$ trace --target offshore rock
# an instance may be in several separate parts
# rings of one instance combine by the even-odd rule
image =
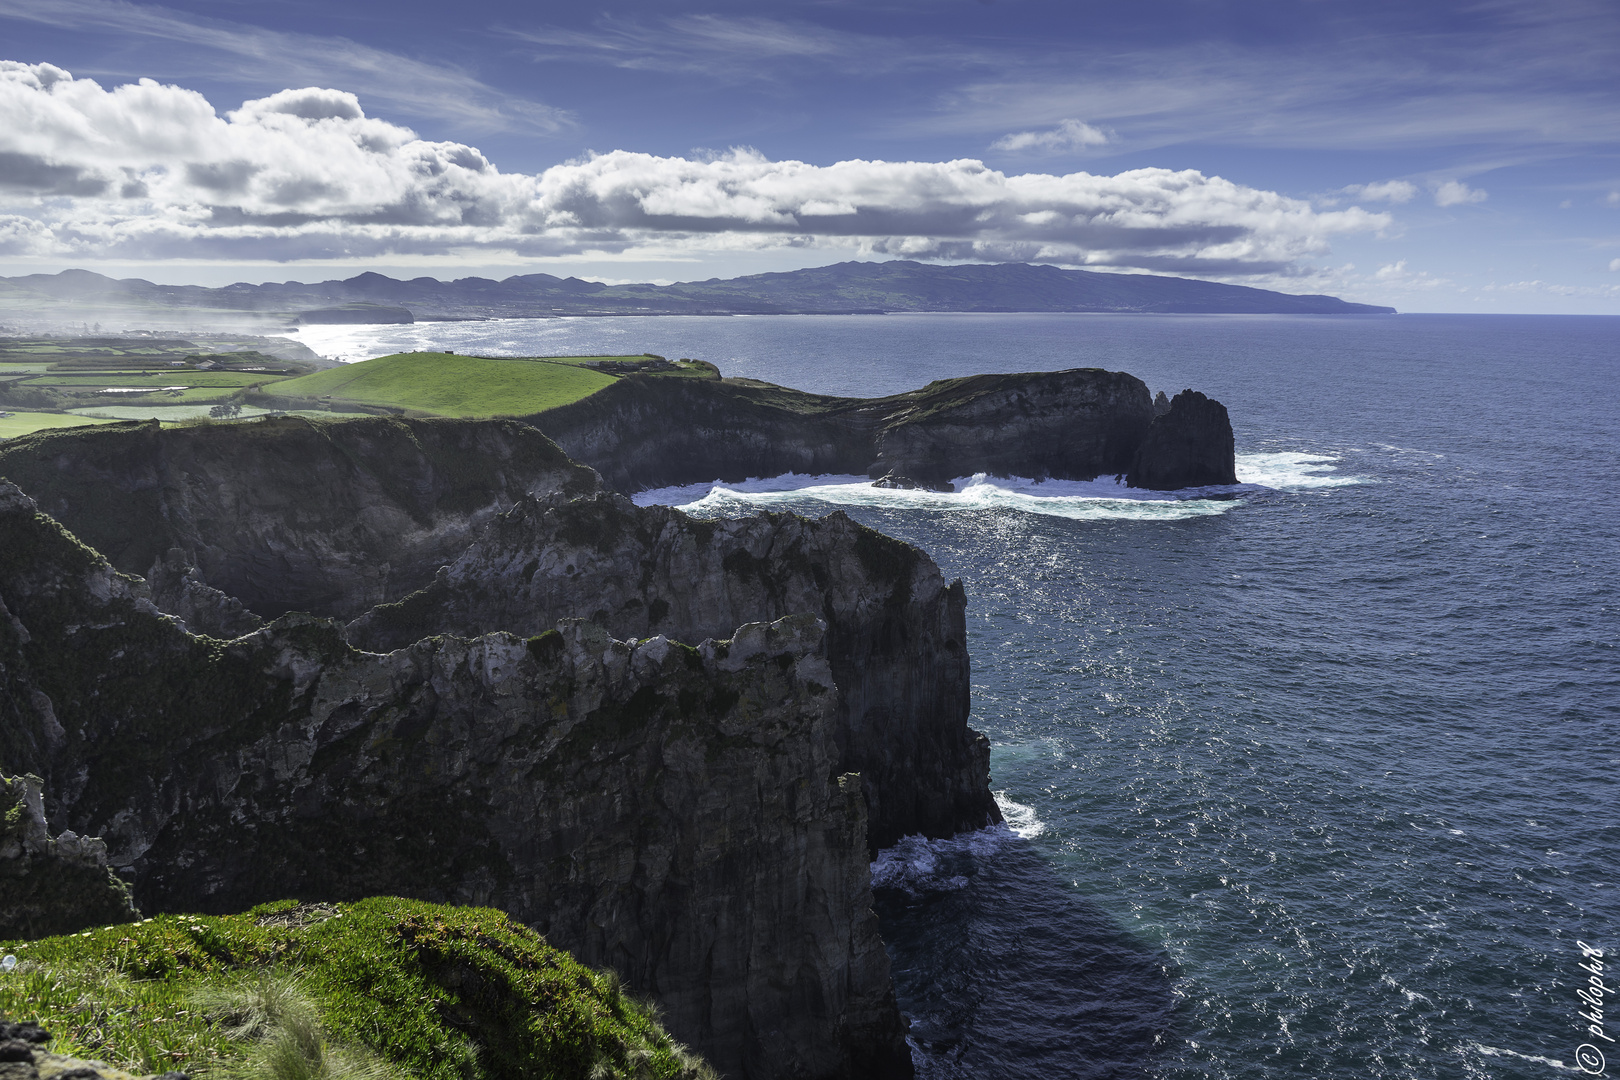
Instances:
[[[121,572],[151,576],[156,599],[172,598],[194,617],[217,604],[185,597],[187,576],[239,600],[251,613],[269,618],[296,609],[348,617],[419,588],[468,544],[483,522],[530,491],[561,499],[599,490],[599,479],[529,427],[512,421],[373,418],[328,422],[285,416],[247,422],[161,430],[156,421],[37,433],[0,444],[0,474],[37,498],[41,507],[108,558]],[[248,623],[216,610],[210,632],[232,633]]]
[[[1221,403],[1190,389],[1175,395],[1168,410],[1154,419],[1133,460],[1127,480],[1129,486],[1157,490],[1173,490],[1190,487],[1236,484],[1234,436],[1226,408]]]
[[[668,507],[637,508],[621,495],[601,495],[557,505],[529,498],[490,522],[484,533],[428,587],[396,604],[381,606],[347,626],[348,639],[365,649],[392,650],[434,633],[477,634],[499,629],[528,636],[567,616],[586,616],[627,640],[660,633],[686,642],[723,637],[739,624],[810,612],[825,620],[832,682],[839,690],[833,730],[840,752],[839,771],[860,773],[870,814],[869,845],[874,851],[908,835],[948,836],[1001,820],[988,786],[988,741],[968,727],[970,676],[965,627],[965,597],[960,582],[946,583],[933,561],[918,549],[859,525],[838,511],[818,521],[789,514],[763,514],[740,520],[702,521]]]
[[[46,517],[12,484],[0,484],[0,663],[9,710],[2,766],[44,776],[52,822],[105,837],[110,863],[130,873],[143,904],[155,910],[233,911],[273,898],[346,899],[382,893],[501,906],[589,964],[613,967],[666,1008],[670,1029],[733,1077],[819,1078],[909,1076],[910,1062],[871,903],[861,786],[837,774],[836,702],[822,621],[814,613],[747,627],[695,649],[658,637],[632,644],[577,620],[535,636],[435,637],[385,655],[355,651],[331,621],[293,614],[231,642],[196,636],[155,609],[133,582]]]
[[[128,885],[110,871],[105,843],[99,837],[79,836],[69,830],[49,837],[43,806],[43,779],[32,774],[14,777],[0,776],[0,939],[29,939],[77,932],[90,927],[126,922],[139,918]]]
[[[897,475],[891,472],[872,482],[870,486],[881,489],[900,490],[926,490],[944,493],[954,492],[954,486],[948,482],[929,482],[919,481],[909,477]]]

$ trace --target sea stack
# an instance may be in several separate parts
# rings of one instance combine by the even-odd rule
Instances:
[[[1189,389],[1175,395],[1167,411],[1154,418],[1137,450],[1127,478],[1129,486],[1153,490],[1175,490],[1184,488],[1236,484],[1234,435],[1225,406],[1200,392]]]

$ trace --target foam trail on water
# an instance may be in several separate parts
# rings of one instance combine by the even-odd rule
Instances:
[[[867,477],[835,474],[786,474],[737,482],[709,482],[645,490],[631,497],[639,505],[672,505],[700,515],[744,514],[786,503],[816,502],[828,507],[863,507],[953,512],[1008,510],[1076,520],[1178,520],[1222,514],[1242,504],[1243,497],[1277,491],[1294,492],[1367,483],[1368,479],[1334,472],[1335,456],[1292,452],[1239,455],[1236,461],[1240,484],[1160,492],[1128,487],[1111,476],[1088,481],[990,477],[983,473],[955,479],[952,492],[873,487]]]
[[[1281,491],[1296,491],[1321,488],[1348,486],[1372,482],[1370,478],[1341,474],[1334,471],[1339,456],[1296,452],[1274,452],[1236,455],[1236,472],[1242,486],[1252,486]]]

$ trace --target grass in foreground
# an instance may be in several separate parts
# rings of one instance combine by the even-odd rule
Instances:
[[[613,376],[585,367],[575,358],[517,359],[472,357],[438,352],[394,354],[280,382],[267,389],[279,397],[305,397],[372,406],[392,407],[462,418],[498,415],[527,415],[577,401],[613,383]],[[642,360],[640,357],[592,359]]]
[[[297,905],[289,901],[226,917],[169,916],[67,936],[0,946],[21,960],[15,971],[0,975],[0,1015],[42,1024],[55,1035],[54,1052],[103,1059],[141,1074],[177,1070],[238,1080],[370,1078],[386,1072],[432,1080],[512,1080],[625,1076],[712,1080],[712,1071],[668,1037],[648,1009],[621,993],[616,976],[595,973],[498,911],[376,897],[353,904]]]

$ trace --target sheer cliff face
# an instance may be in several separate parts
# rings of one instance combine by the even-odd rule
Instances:
[[[718,479],[732,481],[787,472],[897,474],[935,483],[978,472],[1078,480],[1128,472],[1155,419],[1154,402],[1145,384],[1127,374],[1091,368],[1056,372],[974,376],[940,381],[909,393],[874,399],[847,399],[812,395],[747,380],[706,380],[633,375],[584,400],[529,418],[575,458],[597,469],[611,487],[625,491]],[[1160,453],[1168,463],[1171,452],[1202,460],[1232,457],[1230,424],[1223,431],[1185,428],[1180,442]]]
[[[14,696],[3,766],[44,775],[53,825],[105,836],[112,863],[133,873],[137,897],[151,910],[226,910],[285,895],[338,898],[387,893],[495,904],[534,924],[589,964],[611,964],[667,1008],[672,1027],[732,1076],[833,1077],[909,1075],[909,1060],[870,903],[863,799],[854,778],[836,776],[835,693],[822,620],[812,614],[739,628],[730,640],[690,648],[658,636],[633,645],[575,621],[528,640],[505,634],[423,640],[385,656],[351,649],[335,623],[295,614],[229,643],[194,636],[154,609],[135,583],[64,532],[10,484],[0,486],[0,667]]]
[[[500,629],[529,635],[567,616],[586,616],[628,639],[661,633],[686,642],[722,636],[739,623],[811,612],[826,620],[832,678],[841,693],[833,729],[841,751],[840,770],[861,773],[870,812],[870,843],[874,850],[915,832],[942,837],[1001,820],[988,788],[988,742],[967,726],[970,678],[961,583],[947,584],[928,555],[834,513],[818,521],[778,513],[727,521],[700,521],[667,507],[636,508],[621,496],[604,495],[557,505],[527,499],[497,519],[427,589],[349,624],[353,643],[368,649],[396,648],[434,632],[473,634]]]
[[[1186,390],[1175,396],[1166,409],[1155,418],[1135,453],[1128,477],[1131,486],[1157,490],[1174,490],[1190,487],[1236,484],[1234,437],[1226,407],[1198,391]]]
[[[163,599],[184,607],[185,579],[202,580],[266,618],[299,609],[349,617],[420,587],[469,543],[483,522],[530,491],[560,499],[599,490],[599,479],[525,424],[497,421],[367,419],[318,424],[293,416],[252,423],[161,430],[155,422],[39,434],[0,445],[0,474],[41,500],[41,508],[62,522],[124,572],[148,576]],[[237,620],[236,633],[251,628]]]

